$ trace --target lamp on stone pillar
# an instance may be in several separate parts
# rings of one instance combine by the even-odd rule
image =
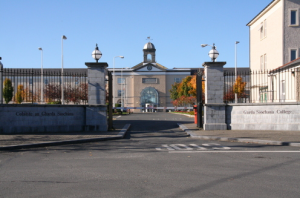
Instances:
[[[223,67],[227,62],[217,62],[215,61],[219,54],[219,53],[216,49],[215,45],[213,43],[212,50],[208,53],[213,62],[205,62],[201,65],[204,67],[205,79],[205,94],[204,117],[204,121],[203,130],[226,130],[227,128],[225,117],[225,104],[223,100],[224,94],[224,80]],[[206,47],[208,44],[202,44],[201,47]]]
[[[0,60],[0,104],[3,104],[3,65]],[[0,59],[1,60],[2,60],[1,56]]]
[[[106,76],[110,75],[107,69],[108,65],[107,62],[98,62],[102,55],[102,54],[97,48],[98,46],[96,45],[96,50],[92,53],[92,57],[97,61],[89,62],[84,62],[87,67],[87,74],[88,96],[88,105],[85,109],[85,115],[86,119],[85,128],[86,131],[104,131],[108,129],[108,124],[107,122],[109,119],[110,126],[112,129],[112,120],[111,101],[107,107],[106,103],[106,98],[107,94],[106,85]],[[107,108],[109,109],[109,118],[107,121]]]
[[[105,86],[107,71],[108,64],[105,62],[98,62],[98,60],[102,57],[102,53],[101,52],[98,48],[97,43],[95,49],[92,53],[92,57],[97,61],[95,62],[86,62],[85,64],[88,68],[88,104],[91,105],[103,105],[105,104],[106,94]]]
[[[102,53],[101,52],[98,48],[98,46],[96,43],[96,48],[95,49],[92,53],[92,56],[96,61],[98,64],[98,60],[102,57]]]
[[[212,62],[216,62],[215,61],[219,55],[219,53],[216,49],[216,47],[214,43],[213,42],[212,48],[209,52],[209,54],[208,54],[212,61]],[[201,47],[211,46],[212,45],[205,44],[201,44]]]

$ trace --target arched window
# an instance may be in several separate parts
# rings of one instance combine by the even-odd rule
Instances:
[[[152,55],[151,54],[147,54],[147,62],[152,62]]]
[[[152,87],[146,87],[146,88],[142,90],[141,95],[140,102],[142,107],[144,107],[146,103],[151,103],[153,105],[157,106],[158,102],[158,93],[156,89]]]

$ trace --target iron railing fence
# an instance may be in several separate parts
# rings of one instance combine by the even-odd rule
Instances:
[[[3,90],[5,86],[4,80],[10,80],[12,84],[13,90],[13,98],[9,103],[23,104],[26,103],[51,104],[61,104],[62,92],[63,88],[64,100],[64,104],[87,104],[88,96],[87,73],[80,71],[80,72],[64,70],[63,75],[59,69],[44,69],[42,73],[40,69],[15,69],[5,68],[2,73],[3,77],[2,76],[3,84]]]
[[[236,95],[238,103],[267,103],[290,102],[298,102],[300,99],[300,68],[290,68],[288,69],[280,69],[260,71],[238,72],[236,76],[234,72],[224,72],[224,102],[229,103],[233,103],[236,101],[235,96]]]

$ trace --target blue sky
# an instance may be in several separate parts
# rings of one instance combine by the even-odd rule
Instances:
[[[41,52],[38,48],[43,47],[43,62],[44,68],[61,68],[61,56],[62,52],[61,39],[62,35],[66,35],[67,39],[63,41],[64,68],[85,68],[85,62],[95,62],[91,55],[96,43],[103,55],[99,62],[106,62],[113,68],[113,57],[120,55],[124,56],[124,59],[115,58],[115,68],[132,67],[143,61],[143,47],[149,35],[156,48],[156,61],[168,68],[202,67],[202,63],[211,59],[207,56],[211,47],[201,48],[201,44],[215,44],[220,55],[217,61],[227,61],[226,67],[234,67],[235,61],[235,41],[240,41],[237,47],[237,67],[249,67],[249,28],[245,25],[272,1],[270,0],[254,0],[250,1],[238,0],[150,0],[50,0],[0,0],[1,9],[0,28],[0,56],[5,68],[41,68]]]

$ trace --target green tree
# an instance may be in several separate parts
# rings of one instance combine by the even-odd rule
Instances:
[[[188,77],[184,78],[178,87],[178,93],[179,97],[184,96],[190,96],[189,92],[193,89],[190,85],[189,82],[191,81],[192,77],[193,76],[186,76]]]
[[[4,81],[4,83],[3,96],[6,103],[7,104],[12,100],[13,94],[13,88],[12,83],[10,79],[6,78]]]
[[[171,90],[169,90],[170,92],[170,97],[173,101],[174,100],[178,99],[179,95],[178,97],[178,91],[177,90],[180,83],[176,83],[176,82],[170,86],[172,86]]]

